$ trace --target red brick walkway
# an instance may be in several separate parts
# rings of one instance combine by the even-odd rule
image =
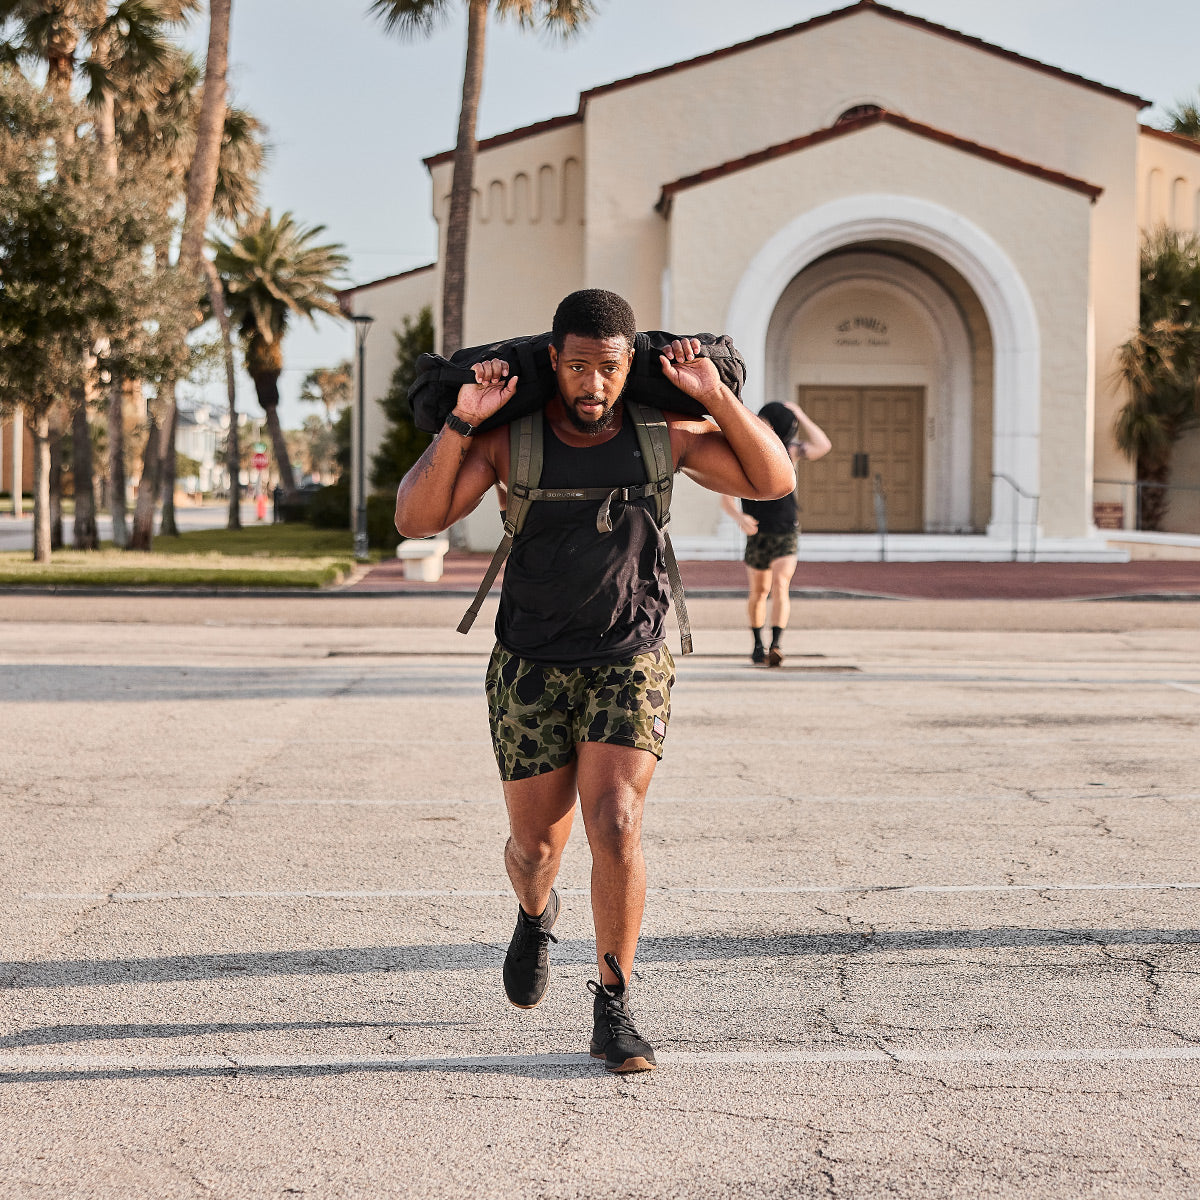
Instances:
[[[793,594],[811,591],[927,599],[1056,599],[1122,596],[1180,596],[1200,598],[1200,561],[1142,561],[1122,564],[941,562],[935,563],[800,563],[793,581]],[[452,553],[446,556],[443,578],[434,584],[404,580],[403,564],[393,559],[380,563],[347,591],[386,593],[474,593],[490,558],[482,554]],[[699,593],[742,593],[745,589],[745,570],[739,561],[689,561],[679,564],[686,589]]]

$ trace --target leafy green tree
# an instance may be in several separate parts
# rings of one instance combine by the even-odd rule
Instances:
[[[182,18],[184,10],[195,6],[195,0],[0,0],[0,57],[10,62],[31,64],[37,77],[44,75],[46,92],[57,102],[68,102],[80,85],[86,85],[94,132],[92,144],[107,166],[110,179],[117,176],[112,116],[116,79],[139,80],[156,70],[168,52],[167,25]],[[72,430],[70,453],[75,492],[74,546],[85,549],[98,548],[88,410],[95,388],[75,387],[68,402],[52,414],[52,544],[62,545],[57,464],[59,422],[69,416]],[[76,136],[75,127],[66,125],[60,133],[71,143]]]
[[[1118,413],[1114,433],[1120,449],[1134,462],[1138,481],[1164,485],[1169,481],[1173,448],[1181,435],[1200,420],[1200,239],[1162,227],[1144,236],[1142,248],[1139,323],[1136,333],[1118,349],[1118,374],[1129,390],[1129,399]],[[1158,530],[1168,508],[1169,493],[1165,486],[1141,488],[1140,528]]]
[[[406,394],[416,375],[416,361],[420,355],[433,350],[433,328],[431,307],[423,306],[415,320],[405,317],[402,331],[395,334],[396,346],[396,362],[387,394],[379,401],[388,420],[387,430],[378,450],[372,457],[371,483],[375,489],[381,491],[394,491],[403,477],[431,442],[431,436],[416,429]]]
[[[51,552],[49,479],[51,410],[60,397],[87,386],[91,369],[106,371],[123,361],[149,377],[155,369],[177,371],[187,297],[174,272],[158,272],[148,260],[147,249],[164,233],[156,194],[161,182],[147,174],[108,176],[89,146],[63,133],[78,126],[83,113],[68,102],[36,89],[13,68],[0,68],[0,404],[22,407],[35,437],[35,559],[47,561]]]
[[[278,414],[278,382],[283,366],[282,344],[290,316],[302,316],[313,320],[319,311],[338,317],[343,315],[334,288],[348,261],[339,244],[314,244],[325,226],[303,227],[286,211],[276,223],[269,209],[244,223],[233,240],[214,239],[214,263],[223,283],[227,305],[239,328],[247,369],[266,417],[281,485],[287,493],[295,491],[294,477]]]
[[[545,34],[565,40],[579,32],[596,12],[594,0],[465,0],[468,12],[468,32],[457,139],[455,148],[445,254],[441,322],[441,343],[445,354],[462,346],[469,229],[477,147],[477,113],[482,84],[488,13],[493,9],[498,17],[512,19],[525,29],[540,28]],[[386,31],[405,38],[428,37],[456,8],[460,0],[372,0],[368,12],[381,20]]]

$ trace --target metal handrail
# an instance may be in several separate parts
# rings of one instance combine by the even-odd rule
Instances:
[[[1019,561],[1019,507],[1021,498],[1033,501],[1033,512],[1030,543],[1030,562],[1036,562],[1038,518],[1040,498],[1038,494],[1028,492],[1010,476],[1001,472],[992,472],[993,481],[998,479],[1008,484],[1013,490],[1013,539],[1012,562]]]
[[[873,504],[877,530],[880,540],[880,562],[886,562],[887,515],[886,508],[886,495],[880,474],[876,473],[873,477]]]
[[[1200,492],[1200,485],[1166,483],[1149,480],[1125,480],[1094,478],[1093,485],[1116,486],[1135,489],[1134,522],[1133,529],[1137,531],[1142,529],[1143,490],[1152,488],[1168,492]]]

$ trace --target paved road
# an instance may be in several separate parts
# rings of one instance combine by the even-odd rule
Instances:
[[[200,529],[223,528],[227,520],[228,508],[225,503],[195,506],[179,505],[176,510],[176,523],[181,531]],[[15,518],[10,512],[0,513],[0,551],[32,550],[32,515],[28,511],[22,518]],[[102,513],[98,519],[101,540],[111,540],[111,517]],[[241,511],[242,523],[249,525],[255,522],[255,507],[253,502],[242,502]],[[72,521],[68,518],[63,521],[64,538],[69,547],[72,540]]]
[[[503,1003],[498,972],[513,913],[499,857],[505,836],[480,691],[488,634],[454,635],[460,599],[152,600],[1,596],[0,609],[0,800],[3,810],[0,994],[0,1196],[7,1197],[859,1197],[1191,1197],[1200,1193],[1200,864],[1200,607],[1193,605],[801,603],[782,670],[750,667],[734,600],[695,603],[698,654],[680,665],[674,719],[646,820],[651,889],[634,995],[642,1029],[659,1048],[661,1069],[647,1077],[611,1079],[584,1054],[590,1016],[588,862],[580,829],[568,853],[550,996],[531,1014]]]

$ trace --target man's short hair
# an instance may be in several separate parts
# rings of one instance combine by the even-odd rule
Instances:
[[[600,289],[584,289],[572,293],[562,300],[555,313],[552,329],[552,344],[561,352],[566,335],[573,334],[577,336],[598,339],[623,336],[632,349],[636,335],[636,322],[632,308],[622,297],[613,292]]]

